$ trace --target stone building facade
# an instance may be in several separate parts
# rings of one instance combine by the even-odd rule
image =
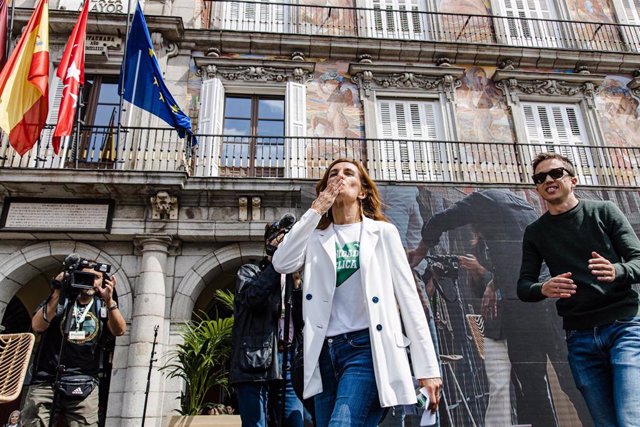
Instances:
[[[199,310],[211,310],[215,289],[232,289],[236,268],[263,256],[263,226],[286,212],[303,213],[314,197],[314,183],[333,159],[344,157],[361,160],[395,205],[389,208],[408,249],[417,246],[416,228],[434,212],[481,188],[501,188],[518,193],[540,211],[544,207],[529,183],[531,157],[543,150],[556,150],[574,159],[585,195],[617,201],[638,231],[640,170],[640,10],[634,0],[531,0],[524,5],[514,0],[303,0],[263,1],[141,0],[157,57],[172,95],[192,119],[198,142],[192,146],[156,118],[129,105],[120,111],[116,89],[126,33],[127,0],[90,0],[82,136],[66,141],[60,156],[53,155],[50,128],[33,150],[20,159],[3,138],[0,148],[0,201],[4,207],[0,235],[0,320],[18,330],[48,291],[48,279],[59,270],[62,259],[71,251],[115,266],[120,306],[128,324],[128,334],[116,340],[111,368],[106,425],[140,426],[154,326],[159,324],[158,365],[177,342],[179,326]],[[81,0],[50,0],[52,77],[77,16]],[[153,370],[146,425],[162,426],[164,417],[176,409],[182,384]],[[34,0],[16,1],[12,44],[29,18]],[[54,124],[62,90],[58,78],[51,77],[49,123]],[[470,419],[480,419],[484,402],[452,417],[452,425],[472,425]],[[463,236],[449,235],[447,250],[466,250]],[[557,417],[575,421],[575,410],[568,409]],[[66,216],[66,222],[48,220],[48,212]],[[87,204],[92,221],[76,213]],[[35,218],[13,218],[23,208]],[[116,138],[118,118],[123,126]]]

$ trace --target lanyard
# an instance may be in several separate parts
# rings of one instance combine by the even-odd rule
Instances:
[[[77,300],[74,304],[73,309],[73,315],[76,325],[76,331],[80,331],[85,318],[85,317],[93,304],[94,300],[93,299],[85,306],[84,311],[80,312]]]

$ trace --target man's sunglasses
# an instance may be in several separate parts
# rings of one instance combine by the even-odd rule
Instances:
[[[545,181],[547,176],[550,176],[552,179],[557,180],[563,177],[565,172],[571,176],[572,176],[570,172],[565,168],[561,167],[551,169],[547,172],[543,172],[532,175],[533,182],[537,185],[541,184]]]

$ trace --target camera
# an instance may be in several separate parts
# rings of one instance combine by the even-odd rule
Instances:
[[[271,242],[279,236],[285,234],[291,230],[296,221],[296,217],[292,214],[288,213],[283,215],[281,219],[272,223],[265,225],[265,231],[264,238],[266,242]],[[276,251],[277,247],[267,243],[266,246],[266,254],[271,257]]]
[[[111,271],[111,265],[103,263],[93,262],[83,258],[74,253],[67,256],[63,263],[64,271],[68,273],[62,284],[63,289],[68,293],[73,290],[94,289],[94,284],[95,276],[93,273],[81,271],[84,269],[91,269],[97,272],[103,272],[103,281],[109,279],[108,273]]]
[[[447,278],[454,279],[458,277],[459,263],[459,255],[428,255],[424,258],[427,262],[427,267],[425,271],[423,279],[427,280],[434,276],[438,278]]]

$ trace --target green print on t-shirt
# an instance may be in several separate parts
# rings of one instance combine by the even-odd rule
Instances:
[[[359,268],[359,242],[351,242],[346,244],[341,248],[337,242],[336,245],[336,268],[337,278],[336,287],[338,287],[348,280]]]

